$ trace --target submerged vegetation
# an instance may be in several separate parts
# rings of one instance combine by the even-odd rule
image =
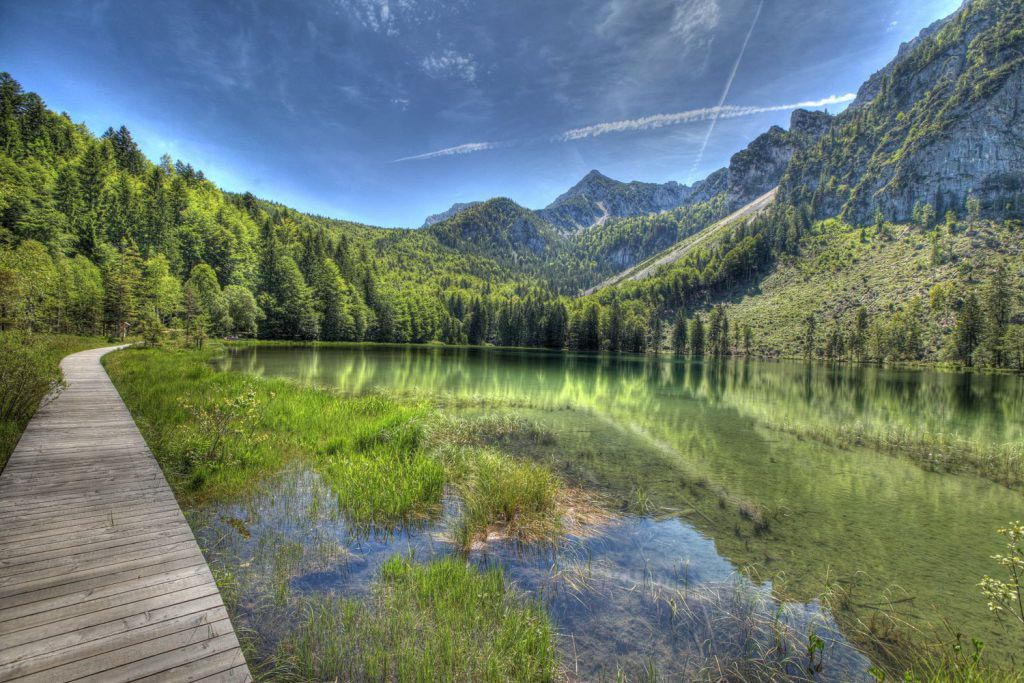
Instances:
[[[180,498],[198,501],[231,496],[296,460],[311,464],[333,491],[340,510],[353,525],[388,527],[437,515],[447,486],[456,490],[466,510],[460,536],[466,546],[491,530],[525,539],[554,538],[560,529],[562,484],[545,465],[520,460],[482,444],[493,438],[544,438],[541,427],[513,416],[472,420],[443,415],[426,398],[403,401],[381,393],[345,398],[328,389],[305,387],[285,379],[253,379],[236,373],[216,372],[209,364],[216,350],[134,349],[107,357],[106,366]]]
[[[188,506],[237,625],[241,624],[255,668],[271,679],[458,677],[489,680],[612,679],[847,680],[874,662],[874,675],[925,681],[1017,680],[999,673],[1000,654],[977,652],[931,630],[940,621],[925,598],[876,596],[880,586],[850,573],[863,564],[840,556],[843,580],[827,579],[822,593],[813,557],[794,563],[783,554],[813,552],[823,541],[788,493],[777,501],[746,490],[741,480],[724,487],[708,470],[682,468],[670,439],[683,439],[699,452],[717,449],[714,417],[702,416],[703,429],[669,413],[626,373],[613,384],[606,378],[579,394],[559,371],[554,402],[546,392],[465,390],[446,395],[444,382],[433,374],[432,391],[370,392],[362,348],[330,349],[312,366],[332,373],[329,351],[354,364],[340,392],[278,378],[257,363],[243,365],[268,376],[216,371],[217,346],[204,350],[134,349],[107,356],[106,365],[179,496]],[[648,532],[633,537],[621,566],[597,554],[605,539],[642,520],[690,518],[737,567],[751,566],[749,575],[703,576],[690,585],[689,569],[654,570],[648,547],[631,548]],[[703,395],[735,424],[751,419],[726,405],[743,397],[724,390],[718,371],[690,368],[683,378],[671,376],[671,387]],[[600,458],[594,451],[596,430],[627,404],[659,417],[614,436],[618,427],[603,427]],[[611,636],[637,645],[628,657],[599,652]],[[801,418],[801,428],[814,423],[798,401],[780,414]],[[418,373],[393,377],[395,387],[425,386]],[[405,360],[391,367],[410,372],[410,350],[380,349]],[[615,458],[653,458],[647,471]],[[785,387],[764,376],[766,399]],[[465,383],[465,366],[444,365]],[[657,382],[662,373],[645,372],[636,380]],[[678,436],[658,431],[661,424],[677,425]],[[635,450],[637,437],[651,455]],[[588,387],[585,370],[573,374]],[[567,484],[581,481],[594,493]],[[890,492],[877,488],[883,504]],[[731,381],[753,381],[739,373]]]
[[[456,558],[447,558],[424,565],[395,555],[382,566],[370,600],[335,598],[305,601],[301,607],[303,616],[297,628],[278,647],[277,675],[284,680],[319,681],[323,680],[472,681],[552,681],[557,678],[558,665],[553,628],[541,604],[518,594],[498,567],[479,571]]]

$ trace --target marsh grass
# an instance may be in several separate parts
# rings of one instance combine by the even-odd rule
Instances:
[[[802,438],[807,438],[839,448],[865,447],[910,459],[925,469],[953,473],[973,473],[1010,488],[1020,489],[1024,484],[1024,445],[1016,443],[979,443],[950,434],[937,432],[919,433],[904,428],[891,426],[884,428],[873,427],[857,422],[849,424],[831,424],[827,426],[796,425],[790,422],[767,423],[769,427]]]
[[[424,565],[396,555],[382,566],[371,600],[364,602],[341,598],[305,602],[300,625],[277,647],[278,673],[282,679],[298,680],[489,681],[552,681],[559,675],[552,625],[541,605],[519,594],[510,586],[500,568],[477,570],[458,558],[447,558]]]
[[[456,533],[464,548],[492,533],[524,540],[552,539],[561,532],[562,483],[546,465],[518,458],[501,449],[523,444],[554,445],[554,435],[542,426],[509,412],[491,412],[473,419],[451,416],[424,398],[402,399],[386,394],[349,396],[280,379],[253,378],[239,373],[217,372],[210,366],[217,350],[202,351],[133,349],[109,357],[107,368],[179,495],[198,501],[235,495],[294,460],[303,458],[322,476],[336,497],[338,510],[354,525],[368,529],[415,523],[438,515],[447,486],[461,497],[463,514]]]
[[[0,472],[4,468],[26,425],[46,397],[55,394],[63,386],[59,363],[64,356],[82,350],[104,346],[104,338],[53,334],[35,334],[19,331],[0,332]]]

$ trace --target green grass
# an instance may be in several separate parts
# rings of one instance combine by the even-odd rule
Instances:
[[[385,563],[376,582],[374,596],[367,602],[338,598],[306,602],[303,621],[278,647],[275,678],[297,680],[490,681],[551,681],[559,677],[553,627],[540,604],[521,596],[509,585],[499,567],[480,571],[453,557],[424,565],[395,555]]]
[[[931,288],[938,284],[949,283],[954,297],[960,297],[986,279],[989,265],[1000,259],[1006,259],[1010,273],[1019,273],[1024,266],[1018,229],[1011,224],[985,224],[973,230],[960,229],[951,234],[944,226],[939,235],[941,261],[933,265],[931,255],[931,233],[911,226],[889,225],[890,239],[875,234],[874,228],[867,228],[862,242],[860,229],[833,220],[816,224],[816,234],[805,238],[800,256],[784,258],[753,290],[737,291],[728,297],[727,312],[732,330],[751,325],[755,354],[802,358],[806,316],[813,314],[817,321],[816,348],[822,349],[835,322],[845,331],[851,329],[856,309],[864,304],[872,319],[890,319],[895,312],[906,308],[915,297],[922,301],[921,334],[925,362],[946,361],[955,314],[951,309],[933,310],[930,305]]]
[[[33,334],[17,331],[0,332],[0,472],[4,468],[24,429],[45,396],[52,391],[61,387],[62,379],[59,367],[60,360],[67,355],[79,351],[103,346],[108,342],[103,338],[53,334]]]
[[[489,529],[500,527],[523,539],[555,535],[559,529],[558,481],[546,466],[524,461],[483,444],[506,439],[548,439],[534,424],[507,415],[475,421],[446,417],[426,398],[397,398],[381,394],[353,397],[280,379],[255,378],[239,373],[217,372],[209,365],[218,350],[192,351],[169,349],[132,349],[109,356],[104,363],[179,497],[192,502],[234,496],[293,461],[302,461],[320,474],[337,497],[338,508],[353,524],[379,527],[413,522],[438,512],[447,485],[461,495],[466,513],[460,534],[465,545]]]

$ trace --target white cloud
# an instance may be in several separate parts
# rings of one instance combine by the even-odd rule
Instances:
[[[399,158],[394,160],[394,162],[399,162],[428,159],[432,158],[466,154],[493,149],[499,146],[499,143],[482,142],[480,143],[468,143],[438,150],[422,154]]]
[[[476,78],[477,67],[472,55],[462,54],[450,49],[448,49],[439,54],[434,54],[424,58],[420,63],[422,70],[429,76],[433,78],[446,78],[453,77],[469,82],[474,82]]]
[[[806,108],[816,108],[847,103],[855,98],[855,94],[850,93],[840,96],[834,95],[818,100],[778,105],[760,106],[742,106],[728,105],[717,107],[710,107],[668,114],[658,114],[632,119],[601,123],[569,130],[557,136],[557,140],[566,141],[590,138],[615,133],[655,129],[675,125],[708,120],[715,118],[734,118],[772,112]]]
[[[345,10],[360,24],[365,28],[376,33],[383,33],[389,36],[397,36],[399,32],[395,24],[395,14],[392,10],[389,0],[336,0],[335,4]],[[404,3],[399,3],[400,7],[404,7]]]
[[[600,123],[567,130],[549,139],[554,142],[566,142],[591,138],[617,133],[650,130],[666,127],[721,118],[730,119],[780,111],[817,108],[849,103],[855,99],[855,93],[833,95],[820,99],[784,104],[760,106],[744,106],[726,105],[666,114],[656,114],[639,118]],[[469,143],[422,154],[400,158],[396,162],[430,159],[438,157],[467,154],[515,145],[515,141]]]

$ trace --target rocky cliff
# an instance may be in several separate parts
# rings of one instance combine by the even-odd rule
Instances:
[[[1024,0],[971,0],[952,16],[927,28],[914,40],[904,45],[895,59],[865,83],[853,105],[841,115],[819,143],[795,155],[780,188],[783,200],[793,203],[808,203],[817,217],[839,215],[855,223],[869,223],[878,211],[891,221],[914,221],[916,208],[932,205],[932,215],[940,216],[948,210],[964,213],[969,197],[976,197],[984,213],[995,218],[1024,216]]]
[[[833,117],[825,112],[801,110],[795,110],[791,116],[789,131],[775,125],[756,138],[744,149],[733,155],[728,166],[711,174],[704,180],[694,184],[690,196],[690,202],[706,201],[722,193],[726,194],[725,210],[729,212],[739,209],[778,185],[795,153],[799,150],[812,147],[830,127]]]

